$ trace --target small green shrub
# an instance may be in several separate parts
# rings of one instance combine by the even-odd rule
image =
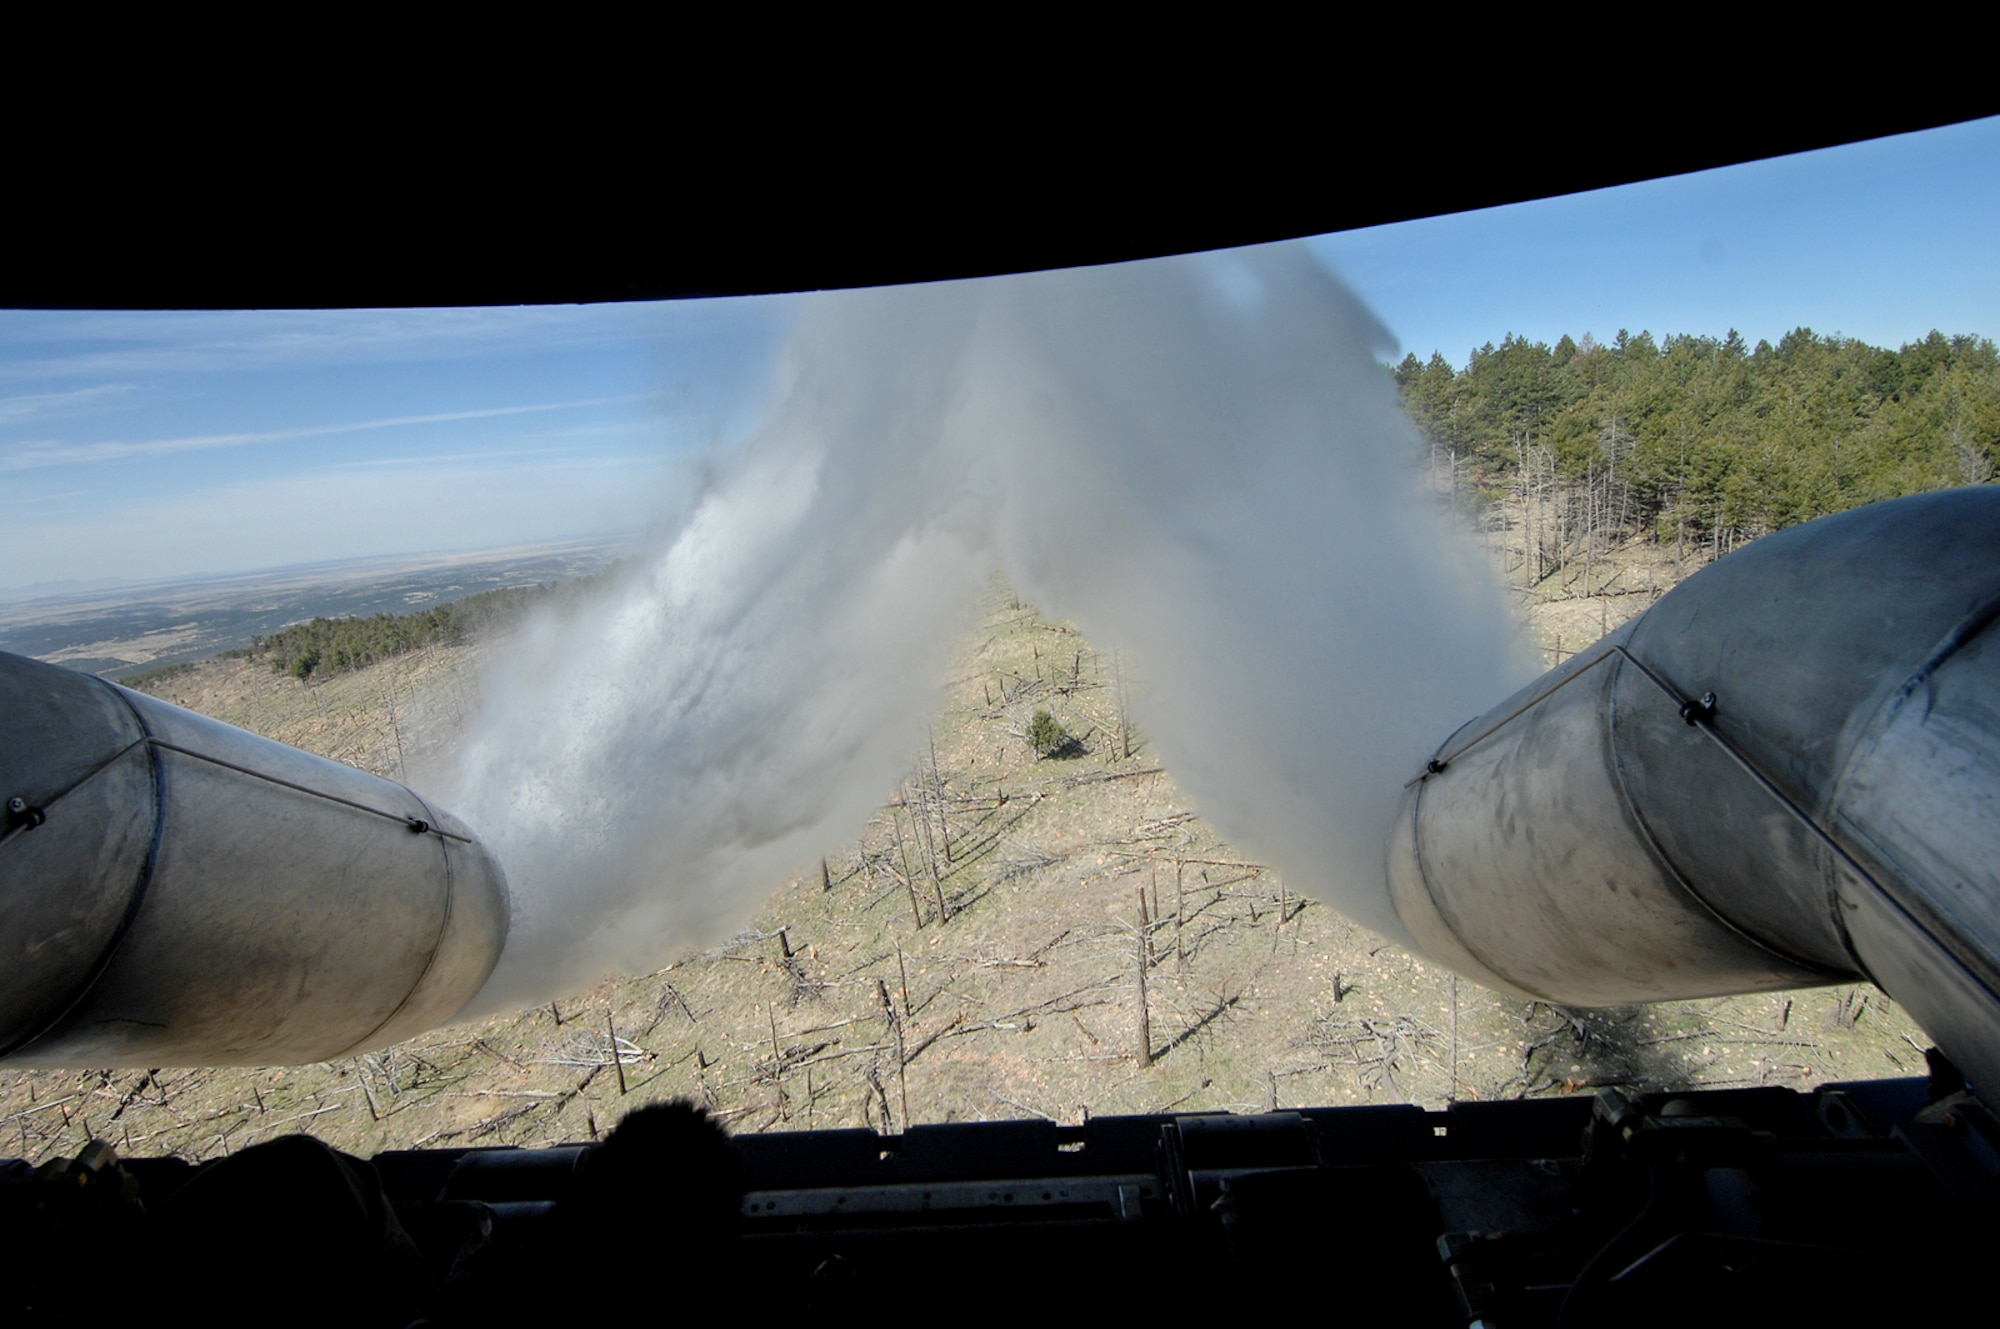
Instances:
[[[1067,745],[1071,740],[1071,736],[1061,723],[1055,719],[1047,708],[1036,710],[1029,727],[1028,738],[1038,758],[1050,756]]]

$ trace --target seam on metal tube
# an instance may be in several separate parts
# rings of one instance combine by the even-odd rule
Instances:
[[[335,1054],[339,1056],[352,1055],[370,1044],[377,1034],[392,1023],[411,1002],[434,967],[451,920],[456,892],[455,875],[449,843],[440,843],[439,850],[444,864],[445,894],[441,918],[429,952],[419,973],[402,999],[387,1015],[352,1045]],[[422,796],[404,787],[429,815],[431,829],[437,829],[436,812]],[[441,841],[464,838],[438,831]]]
[[[1489,726],[1447,753],[1441,747],[1422,770],[1402,786],[1406,789],[1444,771],[1452,762],[1493,736],[1512,722],[1617,653],[1625,653],[1622,646],[1614,645],[1607,648],[1511,711]]]
[[[1945,663],[2000,621],[2000,595],[1981,604],[1946,633],[1925,656],[1921,664],[1880,704],[1844,755],[1838,775],[1829,782],[1824,812],[1829,822],[1843,801],[1856,764],[1899,716],[1919,689],[1930,682]],[[1928,903],[1920,900],[1905,902],[1898,893],[1886,888],[1876,877],[1833,841],[1832,832],[1813,826],[1853,870],[1937,946],[1953,958],[1990,996],[1995,996],[1993,985],[1980,978],[1925,920],[1937,917]],[[1838,895],[1835,891],[1832,902],[1842,933],[1846,936],[1845,919],[1839,917]],[[1857,827],[1852,832],[1865,843],[1870,838]]]
[[[406,814],[391,812],[277,777],[204,753],[182,747],[149,736],[146,742],[151,746],[195,759],[319,799],[393,821],[407,828],[418,829],[411,826],[412,819]],[[424,832],[469,843],[468,837],[441,830],[433,820],[420,827]],[[434,813],[427,803],[405,786],[397,785],[413,796],[426,811]]]
[[[1815,836],[1886,903],[1993,1002],[2000,1005],[2000,994],[1924,921],[1917,911],[1861,864],[1827,829],[1822,827],[1732,742],[1715,728],[1711,719],[1701,718],[1691,722],[1735,762],[1767,795]],[[1684,702],[1676,690],[1622,648],[1616,648],[1669,696]]]
[[[163,842],[167,816],[166,776],[163,763],[152,750],[152,734],[144,717],[119,688],[105,683],[133,716],[144,737],[126,746],[116,755],[63,792],[64,797],[136,749],[146,747],[151,769],[153,792],[153,823],[146,854],[132,889],[123,918],[77,990],[40,1029],[0,1050],[0,1061],[30,1047],[60,1028],[84,1002],[112,963],[135,922],[153,879]]]
[[[1631,826],[1666,878],[1714,922],[1755,949],[1808,972],[1827,973],[1827,967],[1781,949],[1736,924],[1706,899],[1677,867],[1658,840],[1627,783],[1624,765],[1619,759],[1615,720],[1617,678],[1613,678],[1607,690],[1604,729],[1610,757],[1609,763],[1618,799]],[[1606,654],[1618,654],[1631,662],[1641,675],[1665,693],[1677,710],[1685,708],[1690,700],[1666,683],[1621,645]],[[1865,974],[1867,970],[1849,946],[1848,955],[1858,971]]]
[[[1419,784],[1414,797],[1410,817],[1412,861],[1416,871],[1418,881],[1439,920],[1466,954],[1493,976],[1534,1000],[1539,1000],[1549,1004],[1560,1004],[1553,998],[1529,986],[1510,974],[1507,968],[1494,963],[1467,939],[1459,923],[1451,917],[1430,884],[1423,857],[1422,812],[1423,785]]]
[[[1920,687],[1930,682],[1944,663],[1974,641],[2000,618],[2000,595],[1981,605],[1944,635],[1926,656],[1916,670],[1879,704],[1845,754],[1838,774],[1830,782],[1822,814],[1830,818],[1842,802],[1854,768],[1867,742],[1877,739],[1899,715]]]
[[[1622,657],[1680,708],[1689,701],[1619,642],[1601,648],[1585,662],[1468,739],[1454,745],[1448,742],[1422,771],[1403,787],[1417,786],[1415,813],[1421,809],[1422,785],[1434,776],[1444,774],[1452,763],[1605,662]],[[1617,759],[1611,717],[1607,714],[1602,725],[1613,756],[1609,763],[1616,794],[1641,842],[1669,882],[1711,919],[1754,949],[1809,972],[1825,972],[1825,966],[1788,953],[1738,926],[1717,910],[1680,873],[1658,843],[1626,785],[1623,769]],[[1808,828],[1831,844],[1830,838],[1786,799],[1705,720],[1695,724],[1751,775],[1752,779],[1774,794],[1786,809],[1807,823]],[[1415,847],[1420,882],[1462,946],[1494,974],[1505,974],[1468,943],[1459,928],[1449,922],[1422,868],[1421,835],[1417,834]],[[1612,706],[1615,681],[1607,688],[1606,707]],[[1849,955],[1861,972],[1867,971],[1849,946]],[[1864,872],[1863,877],[1873,883],[1873,878]],[[1518,986],[1519,979],[1508,979]]]
[[[149,741],[148,737],[142,736],[119,750],[38,806],[39,810],[45,814],[114,765],[136,748],[146,745]],[[0,846],[34,828],[32,824],[20,824],[0,835]]]

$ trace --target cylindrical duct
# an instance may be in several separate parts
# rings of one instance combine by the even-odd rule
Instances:
[[[2000,1085],[2000,627],[2000,487],[1980,486],[1885,502],[1771,534],[1689,578],[1641,616],[1450,737],[1407,791],[1389,853],[1389,879],[1400,915],[1421,947],[1440,962],[1505,991],[1581,1006],[1712,995],[1869,977],[1898,999],[1967,1073]]]
[[[0,1061],[19,1066],[297,1064],[387,1045],[451,1019],[481,986],[499,956],[509,920],[506,886],[498,866],[460,823],[404,787],[70,670],[0,653]]]

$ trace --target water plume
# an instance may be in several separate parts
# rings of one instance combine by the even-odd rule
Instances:
[[[803,298],[760,428],[717,462],[690,517],[608,598],[563,627],[533,630],[493,680],[482,718],[463,750],[449,800],[501,855],[516,893],[512,937],[476,1010],[496,1011],[664,961],[674,949],[733,927],[777,883],[854,834],[906,769],[934,700],[952,641],[996,566],[1025,598],[1124,652],[1135,668],[1134,708],[1194,804],[1237,844],[1367,927],[1402,938],[1382,882],[1383,841],[1402,781],[1439,737],[1531,672],[1503,599],[1466,540],[1419,489],[1393,387],[1376,358],[1385,330],[1303,247],[1278,247],[1090,269]]]

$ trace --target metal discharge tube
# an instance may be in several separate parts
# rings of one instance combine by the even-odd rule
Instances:
[[[506,883],[498,865],[458,821],[404,787],[67,669],[0,653],[0,1063],[19,1067],[302,1064],[392,1044],[451,1019],[482,986],[504,945],[509,917]]]
[[[1391,891],[1401,918],[1430,957],[1497,989],[1582,1007],[1870,979],[1893,996],[1977,1084],[2000,1087],[2000,496],[2000,486],[1979,486],[1883,502],[1768,535],[1687,579],[1642,615],[1449,737],[1407,789],[1387,856]]]

